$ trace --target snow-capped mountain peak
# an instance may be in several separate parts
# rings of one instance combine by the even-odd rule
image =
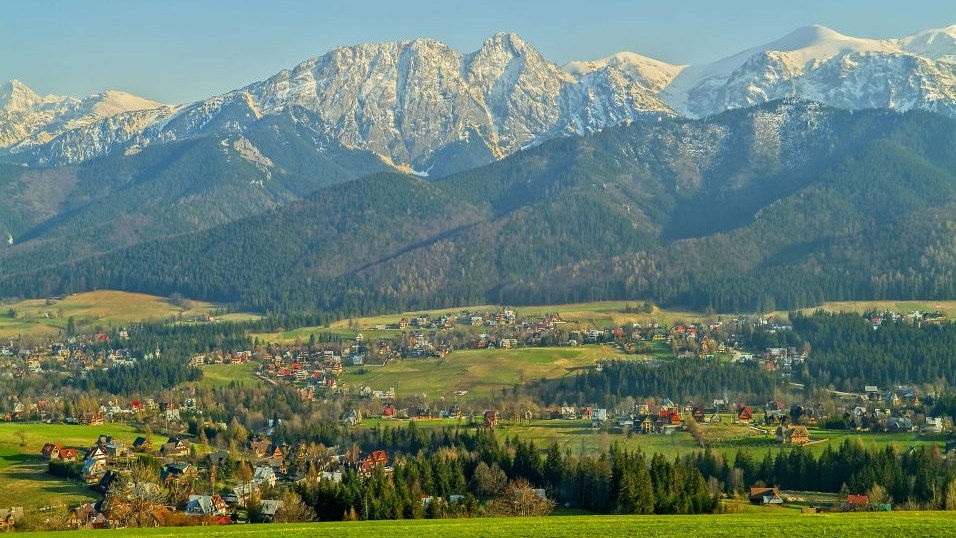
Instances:
[[[404,170],[431,170],[433,177],[501,157],[558,136],[588,133],[623,122],[666,115],[701,117],[778,99],[797,98],[846,109],[879,108],[924,109],[956,117],[956,25],[895,39],[867,39],[848,36],[823,26],[805,26],[767,43],[708,63],[686,66],[674,65],[626,51],[595,60],[571,62],[562,68],[546,60],[533,46],[514,33],[499,33],[486,39],[476,51],[462,53],[433,38],[343,46],[248,86],[191,104],[170,107],[114,90],[84,99],[38,95],[16,80],[0,87],[0,145],[28,164],[59,164],[77,162],[116,151],[136,151],[147,146],[208,134],[239,134],[267,115],[286,114],[314,134],[317,146],[332,139],[349,148],[368,150]]]
[[[240,132],[265,115],[284,113],[294,108],[308,112],[294,115],[316,132],[316,140],[333,138],[347,147],[372,151],[396,166],[415,170],[433,170],[433,175],[499,158],[525,147],[557,136],[590,132],[641,116],[673,113],[642,80],[611,67],[576,76],[545,60],[535,48],[514,33],[499,33],[485,40],[479,49],[466,55],[432,39],[342,46],[241,89],[175,109],[169,107],[117,114],[105,121],[66,133],[52,143],[24,155],[28,162],[51,164],[75,162],[99,155],[216,132]]]
[[[801,97],[844,108],[866,108],[885,106],[903,109],[919,107],[956,115],[956,98],[952,68],[938,63],[948,50],[953,36],[949,29],[922,32],[906,38],[881,40],[850,37],[823,26],[805,26],[765,45],[752,48],[713,62],[687,67],[662,92],[663,99],[676,110],[691,117],[699,117],[780,98]]]
[[[657,92],[667,86],[686,66],[674,65],[631,52],[624,51],[594,61],[577,61],[566,64],[563,68],[568,72],[579,76],[591,73],[602,69],[615,68],[621,69],[636,80],[645,88]]]
[[[40,96],[25,84],[17,80],[12,80],[0,87],[0,147],[10,147],[16,150],[21,150],[46,143],[64,132],[89,125],[100,120],[130,111],[155,109],[165,105],[121,91],[111,90],[82,99],[53,95]]]
[[[92,103],[91,110],[100,117],[109,117],[122,112],[153,109],[165,106],[164,104],[140,97],[126,92],[115,90],[109,90],[100,94],[89,97]]]
[[[907,52],[935,60],[945,59],[956,62],[956,25],[952,25],[945,28],[922,31],[903,38],[898,41],[900,48]]]

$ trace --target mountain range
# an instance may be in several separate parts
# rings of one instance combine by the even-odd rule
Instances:
[[[956,173],[956,120],[921,111],[843,111],[808,101],[783,100],[696,120],[680,118],[614,127],[588,136],[557,138],[498,162],[433,181],[385,171],[329,186],[281,207],[199,231],[147,242],[81,260],[57,263],[38,257],[1,260],[0,295],[42,296],[85,289],[112,288],[167,294],[175,291],[257,310],[354,313],[488,302],[521,304],[642,297],[663,303],[732,310],[787,308],[840,299],[956,296]]]
[[[161,293],[179,292],[256,309],[317,309],[350,313],[480,302],[540,302],[645,297],[664,303],[732,309],[801,306],[825,299],[956,296],[952,214],[956,185],[956,26],[893,40],[858,40],[815,25],[708,65],[676,66],[627,52],[594,61],[555,66],[515,34],[497,34],[472,53],[462,54],[433,39],[343,47],[235,91],[191,104],[167,105],[112,91],[82,99],[38,95],[16,80],[0,90],[0,240],[0,295],[39,296],[102,287]]]
[[[847,109],[890,108],[903,111],[915,108],[956,116],[956,25],[888,41],[849,37],[822,26],[803,27],[777,40],[704,65],[675,66],[625,51],[597,61],[573,62],[563,68],[544,59],[535,48],[514,34],[498,34],[486,40],[479,50],[465,55],[431,39],[341,47],[245,87],[192,104],[163,105],[114,91],[82,100],[50,96],[41,98],[17,81],[0,91],[0,143],[17,163],[56,165],[78,163],[101,155],[136,152],[147,146],[209,134],[239,134],[264,116],[308,111],[312,130],[347,147],[371,151],[395,168],[435,177],[483,164],[558,136],[584,134],[636,119],[674,115],[698,118],[781,98],[796,97]]]

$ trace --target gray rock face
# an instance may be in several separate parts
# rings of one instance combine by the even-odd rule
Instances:
[[[75,129],[24,155],[26,162],[40,164],[72,163],[117,151],[123,151],[211,132],[239,132],[260,117],[301,108],[309,112],[313,128],[347,146],[371,150],[397,166],[423,171],[432,166],[431,157],[454,142],[484,146],[492,157],[501,158],[525,146],[566,134],[587,133],[634,117],[674,113],[653,91],[640,85],[641,73],[609,64],[577,77],[545,59],[532,47],[513,34],[499,34],[487,40],[478,51],[464,55],[435,40],[360,45],[340,48],[238,90],[185,106],[136,111],[118,115]]]
[[[782,98],[810,100],[845,109],[886,108],[904,110],[918,108],[956,117],[956,26],[892,40],[873,40],[848,37],[821,26],[798,29],[781,39],[708,64],[678,67],[625,51],[597,61],[576,62],[560,67],[545,60],[533,47],[513,34],[499,34],[487,39],[479,50],[466,55],[429,39],[342,47],[235,91],[187,105],[166,106],[112,91],[83,100],[57,97],[40,97],[16,82],[0,90],[0,146],[26,164],[60,165],[118,152],[134,153],[144,147],[205,134],[240,134],[265,114],[292,114],[323,140],[335,139],[348,147],[372,151],[393,166],[425,176],[433,169],[446,172],[497,159],[554,137],[593,132],[618,123],[664,115],[702,117]]]

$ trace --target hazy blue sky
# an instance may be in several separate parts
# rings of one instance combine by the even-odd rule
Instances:
[[[0,4],[0,82],[16,77],[39,92],[84,96],[113,87],[165,102],[183,102],[208,97],[264,78],[339,45],[428,37],[438,39],[465,53],[477,49],[485,38],[499,31],[516,32],[539,49],[546,58],[557,63],[598,58],[624,49],[678,64],[706,62],[782,36],[797,27],[818,23],[849,35],[877,38],[900,37],[919,30],[956,25],[956,0],[801,0],[797,1],[705,0],[669,1],[605,0],[550,1],[364,0],[340,1],[157,0],[152,2],[125,0],[3,0]]]

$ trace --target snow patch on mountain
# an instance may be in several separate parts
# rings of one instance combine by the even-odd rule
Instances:
[[[544,59],[536,49],[515,34],[500,33],[487,39],[478,50],[465,55],[436,40],[424,39],[340,47],[243,88],[191,104],[167,106],[116,91],[84,99],[37,95],[15,80],[0,88],[0,144],[23,163],[52,165],[74,163],[115,152],[134,152],[154,145],[201,135],[238,136],[264,116],[284,114],[312,132],[318,152],[332,139],[346,147],[371,151],[399,170],[436,170],[436,176],[505,156],[556,137],[587,134],[617,124],[676,115],[697,118],[780,99],[806,99],[845,109],[886,108],[899,110],[922,109],[956,117],[956,26],[921,32],[899,39],[864,39],[847,36],[819,25],[800,28],[777,40],[703,65],[677,66],[625,51],[594,61],[571,62],[562,68]]]
[[[774,99],[794,97],[816,100],[832,106],[852,109],[875,108],[920,108],[952,114],[956,98],[953,81],[954,66],[946,61],[955,50],[952,29],[925,31],[902,39],[878,40],[850,37],[821,26],[808,26],[794,31],[780,39],[707,64],[687,67],[661,92],[661,97],[676,110],[689,117],[702,117],[733,108],[749,106]]]
[[[112,90],[82,99],[54,95],[40,96],[20,81],[13,80],[0,87],[0,147],[10,147],[12,151],[20,151],[46,143],[67,131],[80,128],[125,112],[155,109],[165,105],[124,92]]]

